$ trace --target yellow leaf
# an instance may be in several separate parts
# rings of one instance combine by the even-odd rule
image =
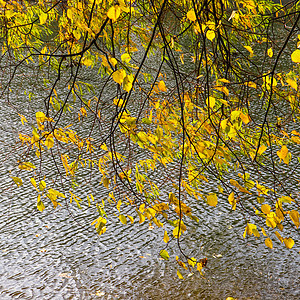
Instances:
[[[109,186],[110,180],[107,178],[105,178],[102,180],[104,187],[108,188]]]
[[[211,109],[212,108],[215,106],[215,98],[211,96],[209,96],[206,100],[207,107],[208,105]]]
[[[190,258],[192,259],[188,259],[188,264],[192,266],[193,268],[196,264],[196,259],[193,257]]]
[[[207,196],[207,201],[208,205],[216,207],[216,206],[218,202],[217,195],[215,194],[211,194]]]
[[[179,279],[184,279],[184,278],[180,272],[181,271],[177,270],[177,275]]]
[[[182,231],[181,228],[179,232],[179,226],[178,226],[176,227],[175,227],[173,231],[173,235],[175,238],[179,238],[181,235]]]
[[[275,230],[275,234],[280,241],[282,243],[283,243],[283,239],[281,235],[276,231]]]
[[[272,48],[269,48],[267,52],[267,53],[270,58],[273,57],[273,52]]]
[[[108,18],[113,19],[111,20],[115,21],[119,18],[121,11],[120,7],[118,5],[114,5],[116,6],[112,6],[108,11],[107,14]]]
[[[206,34],[206,36],[210,41],[214,41],[213,40],[215,37],[215,32],[211,30],[208,30]]]
[[[121,85],[124,80],[125,76],[126,78],[126,74],[125,70],[121,69],[119,70],[118,70],[115,72],[114,72],[112,76],[114,81]]]
[[[271,239],[270,238],[266,238],[268,239],[265,239],[265,245],[271,249],[273,248],[273,244]]]
[[[256,83],[249,81],[251,82],[246,82],[245,85],[256,89],[257,87]]]
[[[167,90],[166,86],[164,82],[165,81],[161,81],[158,83],[158,87],[161,91],[166,92]]]
[[[289,212],[290,217],[294,224],[295,224],[296,228],[298,228],[300,224],[299,221],[299,212],[295,210],[293,210]]]
[[[30,181],[32,185],[36,188],[37,186],[36,182],[34,178],[31,178]]]
[[[250,53],[250,57],[252,57],[254,53],[252,49],[252,47],[248,46],[244,46],[245,50],[246,48]]]
[[[53,147],[54,145],[54,140],[52,136],[48,135],[45,142],[45,146],[49,149]]]
[[[263,145],[261,145],[258,151],[258,154],[261,155],[267,148],[267,146]]]
[[[289,249],[291,249],[294,245],[294,240],[291,238],[287,238],[283,239],[285,246]]]
[[[127,224],[127,220],[125,216],[121,214],[120,216],[119,214],[119,218],[122,224],[126,225]]]
[[[167,251],[165,250],[161,250],[160,253],[160,255],[163,259],[168,260],[169,260],[169,255]]]
[[[296,63],[300,63],[300,49],[296,49],[291,55],[291,57],[292,61]]]
[[[229,202],[232,206],[232,210],[235,210],[236,208],[236,201],[234,197],[234,192],[233,192],[229,195],[228,200]]]
[[[129,219],[132,225],[134,222],[134,218],[132,216],[128,215],[127,216]]]
[[[268,236],[267,235],[265,231],[264,228],[261,227],[261,230],[264,236]]]
[[[294,80],[290,78],[287,78],[286,81],[289,85],[297,91],[298,85],[297,87],[297,82]]]
[[[194,11],[195,10],[191,10],[187,12],[187,18],[191,21],[193,22],[196,21],[197,17],[196,19],[196,15]]]
[[[45,121],[46,117],[44,113],[42,112],[36,112],[36,118],[37,122],[43,123]]]
[[[41,11],[41,13],[39,15],[40,23],[41,25],[45,24],[47,20],[47,15],[48,17],[47,13],[45,13]]]
[[[124,62],[128,63],[131,59],[130,55],[127,53],[125,53],[121,55],[121,60]]]
[[[22,179],[18,177],[11,177],[18,187],[20,187],[23,183]]]
[[[124,102],[124,100],[122,99],[116,98],[113,100],[113,104],[118,105],[116,106],[122,107]],[[107,149],[108,148],[104,149],[107,150]]]
[[[42,196],[38,195],[37,206],[38,210],[42,212],[45,208],[45,207],[42,201],[41,202],[41,197]]]
[[[40,180],[39,186],[39,190],[42,191],[46,188],[46,182],[42,180],[41,182]]]
[[[166,243],[168,243],[169,239],[169,237],[166,230],[165,232],[164,230],[164,236],[163,241]]]
[[[128,75],[124,78],[123,85],[123,89],[128,92],[132,89],[132,85],[134,77],[132,76],[134,75]]]
[[[284,144],[279,152],[278,150],[277,153],[278,157],[284,161],[285,161],[286,158],[288,154],[288,149]]]
[[[269,214],[271,209],[271,207],[267,204],[263,204],[261,207],[262,212],[265,214]]]
[[[111,58],[109,58],[110,63],[113,65],[114,68],[117,63],[117,60],[113,57]]]

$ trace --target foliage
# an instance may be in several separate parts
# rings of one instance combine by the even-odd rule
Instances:
[[[95,206],[100,216],[92,222],[100,236],[109,226],[108,215],[115,215],[123,225],[148,222],[150,227],[163,227],[163,240],[169,248],[176,242],[181,256],[175,259],[181,268],[187,269],[196,268],[200,273],[208,260],[191,257],[181,249],[180,242],[190,223],[199,221],[193,203],[203,203],[204,208],[225,206],[245,221],[244,237],[263,238],[266,246],[272,248],[276,241],[291,249],[294,245],[293,237],[299,232],[299,181],[293,174],[299,173],[299,93],[298,88],[300,53],[300,38],[297,34],[300,12],[297,0],[286,5],[275,4],[270,0],[219,0],[205,1],[187,0],[113,1],[109,0],[27,1],[0,1],[1,47],[1,68],[6,72],[1,84],[2,95],[19,114],[21,125],[19,136],[22,151],[18,167],[12,179],[20,189],[28,173],[37,195],[37,208],[42,211],[52,205],[55,209],[64,198],[66,203],[75,203],[79,209],[84,205]],[[9,91],[17,75],[25,70],[35,71],[39,89],[45,95],[43,99],[34,91],[27,90],[34,113],[23,111],[9,97]],[[94,199],[93,182],[104,186],[106,193],[102,199]],[[89,185],[80,184],[80,174],[90,175]],[[168,260],[170,256],[165,248],[160,251],[161,258]],[[178,269],[179,279],[184,277]],[[49,164],[54,171],[49,173]]]

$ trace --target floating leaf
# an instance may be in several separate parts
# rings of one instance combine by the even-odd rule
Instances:
[[[121,60],[124,62],[128,63],[131,59],[130,55],[127,53],[125,53],[121,55]]]
[[[287,78],[286,81],[289,85],[297,91],[298,85],[297,87],[297,82],[294,80],[290,78]]]
[[[228,200],[229,202],[232,206],[232,210],[235,210],[236,208],[236,201],[234,197],[234,192],[233,192],[229,195]]]
[[[42,212],[45,208],[45,207],[42,201],[41,200],[41,196],[39,195],[38,194],[37,205],[38,210]]]
[[[252,57],[254,53],[251,46],[244,46],[245,50],[246,48],[250,53],[250,57]]]

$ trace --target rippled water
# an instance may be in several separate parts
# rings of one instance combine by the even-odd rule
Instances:
[[[1,156],[0,177],[1,181],[0,224],[0,299],[161,299],[225,299],[230,296],[240,299],[300,299],[300,269],[299,242],[289,251],[275,242],[275,248],[271,250],[264,246],[262,239],[242,239],[245,223],[235,212],[229,211],[221,205],[216,209],[197,203],[193,205],[200,223],[195,223],[183,237],[182,246],[192,256],[208,258],[208,267],[203,278],[197,272],[181,281],[176,275],[176,265],[160,259],[158,253],[164,246],[162,239],[163,229],[149,230],[148,225],[123,225],[108,218],[108,228],[106,233],[99,238],[90,224],[97,216],[96,210],[83,205],[83,209],[79,211],[71,205],[59,207],[55,210],[47,208],[43,213],[38,212],[35,205],[36,197],[28,183],[18,189],[9,178],[9,172],[15,168],[14,153],[13,147],[20,121],[17,115],[13,113],[9,106],[3,102],[0,108],[0,142]],[[23,96],[14,91],[12,99],[21,104]],[[99,197],[106,192],[97,185],[95,192]],[[86,180],[83,175],[80,181]],[[294,174],[295,180],[299,174]]]

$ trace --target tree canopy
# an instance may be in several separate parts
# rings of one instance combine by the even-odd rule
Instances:
[[[162,258],[169,260],[168,248],[178,246],[177,262],[183,269],[194,268],[201,272],[206,263],[206,258],[192,257],[181,249],[180,242],[189,229],[189,223],[198,221],[197,210],[193,209],[193,203],[200,203],[205,207],[225,206],[245,222],[244,237],[259,238],[269,248],[281,244],[293,251],[296,247],[299,230],[299,181],[297,176],[300,170],[299,86],[300,41],[299,28],[300,11],[298,1],[276,4],[270,0],[149,0],[118,0],[0,1],[1,49],[1,96],[20,117],[18,163],[11,176],[17,187],[22,188],[23,181],[30,180],[36,195],[36,206],[41,212],[52,206],[64,205],[91,206],[96,208],[99,214],[92,223],[99,235],[103,234],[110,225],[107,216],[116,216],[123,225],[148,222],[151,228],[162,227],[164,232],[162,239],[167,246],[159,252]],[[21,93],[25,93],[30,103],[29,109],[16,104],[9,93],[19,75],[24,79],[25,84],[19,87]],[[105,187],[106,193],[96,197],[93,188],[94,184]],[[87,177],[85,185],[78,179],[83,176]],[[179,279],[184,276],[178,271]]]

